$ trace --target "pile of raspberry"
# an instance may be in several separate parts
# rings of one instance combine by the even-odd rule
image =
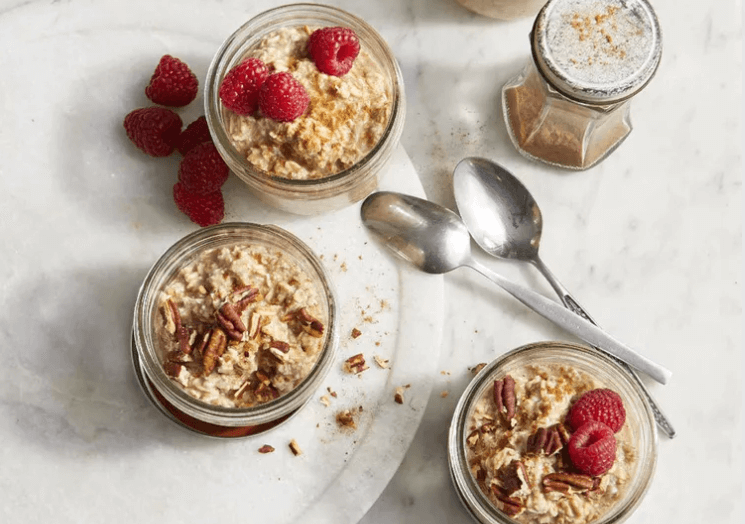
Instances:
[[[212,141],[205,117],[201,116],[182,130],[182,118],[170,108],[154,106],[132,110],[124,119],[124,125],[127,135],[134,145],[147,154],[154,157],[167,157],[177,150],[183,155],[178,172],[178,181],[173,188],[173,197],[178,209],[184,213],[195,223],[202,227],[220,223],[224,217],[224,202],[221,188],[229,175],[229,170]],[[146,96],[156,105],[172,107],[183,107],[191,103],[197,96],[198,80],[186,63],[169,55],[165,55],[160,60],[145,91]]]
[[[224,106],[238,115],[246,116],[253,115],[259,110],[263,116],[279,122],[291,122],[305,113],[310,103],[310,98],[304,86],[288,72],[280,72],[272,73],[271,67],[257,58],[246,58],[226,74],[219,88],[219,96]],[[308,54],[320,72],[339,77],[344,75],[350,71],[360,50],[360,45],[357,35],[352,29],[341,27],[327,27],[313,31],[308,42]]]

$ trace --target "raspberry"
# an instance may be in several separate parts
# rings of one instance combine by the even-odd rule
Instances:
[[[174,185],[173,192],[174,200],[179,210],[186,214],[191,220],[202,227],[220,223],[224,217],[224,202],[222,194],[219,190],[206,195],[200,195],[192,193],[180,182]]]
[[[310,99],[303,85],[299,82],[287,71],[270,75],[261,87],[259,94],[259,106],[263,114],[271,119],[283,122],[290,122],[303,114],[309,105]]]
[[[572,428],[576,430],[587,422],[592,421],[596,421],[601,422],[611,428],[614,433],[619,431],[625,422],[626,415],[624,406],[621,397],[615,392],[609,389],[596,389],[587,392],[578,399],[570,410],[567,418]]]
[[[123,125],[129,138],[139,149],[152,156],[163,157],[170,155],[173,151],[181,131],[182,122],[180,117],[171,110],[157,107],[137,109],[131,112],[125,117]]]
[[[573,465],[581,472],[593,476],[598,476],[608,471],[612,466],[615,460],[616,442],[612,429],[600,422],[590,421],[583,425],[573,433],[568,443],[568,452]]]
[[[308,42],[308,51],[317,68],[324,73],[335,76],[342,76],[350,71],[360,50],[360,45],[357,35],[352,29],[341,27],[327,27],[314,31],[311,35]]]
[[[177,142],[176,147],[182,155],[186,155],[187,152],[196,146],[204,142],[211,142],[211,137],[205,116],[200,116],[199,118],[187,126],[181,133]]]
[[[200,195],[207,195],[219,190],[229,175],[229,168],[225,163],[212,142],[205,142],[196,146],[187,153],[182,160],[179,167],[178,179],[189,192]]]
[[[198,80],[185,63],[169,55],[164,55],[155,70],[145,91],[146,96],[156,104],[175,107],[182,107],[193,101],[196,97],[198,89]]]
[[[247,58],[237,66],[230,70],[224,78],[219,89],[219,95],[225,107],[240,115],[249,115],[255,112],[258,106],[259,89],[269,75],[268,67],[258,58]]]

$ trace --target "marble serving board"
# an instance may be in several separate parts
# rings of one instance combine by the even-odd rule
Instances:
[[[244,519],[261,522],[356,522],[380,495],[402,460],[424,413],[439,356],[443,317],[443,278],[421,274],[400,265],[372,240],[359,220],[359,204],[321,217],[298,217],[268,209],[233,175],[224,187],[227,221],[251,221],[282,226],[303,239],[322,259],[334,284],[340,306],[340,347],[337,359],[319,391],[301,411],[279,427],[254,437],[230,440],[211,439],[180,428],[151,405],[138,386],[130,357],[132,312],[138,288],[150,266],[175,241],[198,227],[176,209],[171,196],[180,156],[158,159],[145,156],[128,141],[121,124],[131,109],[149,105],[143,89],[162,54],[174,54],[188,63],[201,81],[218,44],[258,9],[223,11],[221,5],[190,1],[178,3],[191,16],[171,17],[164,2],[17,3],[0,12],[0,41],[9,52],[0,57],[3,69],[14,73],[0,78],[3,121],[0,136],[1,265],[4,271],[1,321],[0,424],[0,521],[4,523],[37,522],[217,522]],[[420,181],[402,146],[398,148],[386,169],[382,188],[424,196]],[[370,368],[358,376],[342,371],[343,358],[363,352]],[[345,409],[356,411],[356,429],[340,429],[334,416]],[[202,97],[179,112],[186,125],[202,113]],[[408,385],[403,405],[394,402],[395,388]],[[303,453],[295,457],[287,445],[295,438]],[[388,370],[375,364],[374,354],[391,363]],[[276,448],[272,454],[257,453],[264,443]],[[363,333],[356,339],[350,335],[355,327]]]

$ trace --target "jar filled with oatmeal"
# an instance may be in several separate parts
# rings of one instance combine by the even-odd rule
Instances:
[[[389,159],[399,143],[406,113],[403,76],[390,48],[374,28],[356,16],[334,7],[314,4],[293,4],[269,10],[251,19],[226,40],[216,54],[208,71],[205,87],[205,115],[216,147],[232,171],[245,182],[256,196],[269,205],[295,214],[312,215],[339,209],[359,201],[376,189]],[[299,115],[287,120],[278,119],[262,109],[240,111],[226,103],[220,90],[229,75],[248,60],[261,61],[270,75],[283,74],[302,86],[299,90],[305,92],[307,108],[298,102]],[[351,68],[326,69],[310,51],[309,43],[312,35],[319,30],[340,30],[338,39],[354,43],[339,48],[332,60],[351,63]]]
[[[133,360],[136,374],[145,394],[158,409],[174,422],[197,433],[218,437],[243,437],[266,431],[286,420],[306,403],[325,377],[333,360],[338,342],[337,307],[330,281],[320,260],[301,240],[279,227],[244,223],[228,223],[201,229],[181,239],[163,254],[146,276],[136,300],[133,325]]]
[[[532,59],[520,74],[507,82],[502,91],[503,114],[510,138],[520,153],[529,158],[568,169],[583,170],[595,165],[618,147],[632,130],[629,113],[630,99],[645,87],[657,70],[661,56],[661,35],[656,15],[647,0],[549,0],[537,15],[531,34]]]
[[[451,479],[461,501],[475,521],[485,524],[591,524],[615,524],[625,521],[639,504],[650,486],[657,459],[657,435],[654,417],[639,386],[612,360],[592,348],[563,342],[539,342],[512,350],[484,367],[466,388],[455,409],[449,432],[448,451]],[[598,398],[612,399],[601,414],[583,407],[598,402]],[[603,448],[595,448],[587,453],[590,442]]]
[[[462,5],[468,9],[476,13],[493,18],[503,20],[510,20],[518,18],[531,17],[535,15],[541,7],[545,4],[546,0],[456,0]]]

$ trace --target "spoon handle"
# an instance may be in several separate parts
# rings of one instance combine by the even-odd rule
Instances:
[[[586,320],[596,325],[597,324],[588,313],[587,313],[553,274],[538,256],[531,260],[537,268],[544,276],[558,295],[565,307]],[[609,356],[617,363],[627,371],[643,392],[652,411],[657,424],[664,433],[671,439],[675,437],[676,431],[651,394],[637,373],[627,364],[613,355],[606,353]],[[600,348],[596,347],[600,351],[604,351]]]
[[[494,272],[471,258],[465,265],[475,270],[499,286],[539,314],[592,345],[600,347],[628,364],[645,373],[658,382],[666,384],[672,374],[669,370],[655,363],[613,338],[597,326],[575,314],[559,304],[535,292],[517,284]]]

